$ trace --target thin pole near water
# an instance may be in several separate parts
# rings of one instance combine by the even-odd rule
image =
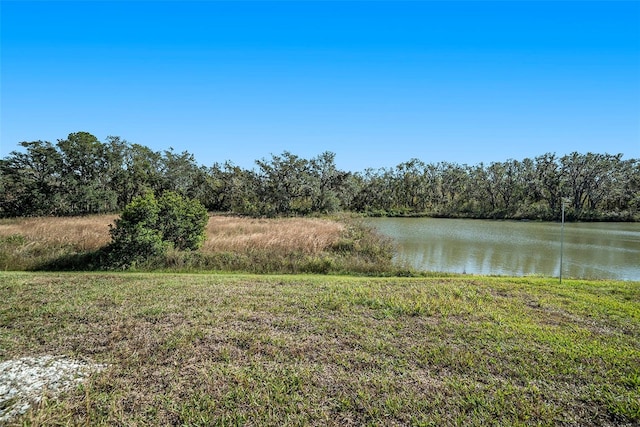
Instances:
[[[560,266],[559,279],[559,283],[562,284],[563,261],[563,250],[564,230],[565,208],[565,204],[563,200],[562,205],[562,217],[561,234],[561,238],[560,259]]]

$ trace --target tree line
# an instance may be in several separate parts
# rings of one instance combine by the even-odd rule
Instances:
[[[256,161],[253,169],[242,168],[229,161],[206,166],[198,164],[194,156],[186,151],[178,153],[171,149],[159,152],[142,145],[130,143],[118,137],[107,137],[103,143],[88,132],[76,132],[54,143],[46,141],[21,142],[21,151],[14,151],[0,161],[0,216],[56,216],[119,212],[136,197],[151,193],[158,195],[173,192],[198,201],[209,210],[256,216],[304,215],[347,211],[370,215],[462,217],[476,218],[553,220],[558,218],[564,201],[568,220],[640,220],[640,159],[624,160],[622,154],[571,153],[563,156],[547,153],[534,158],[470,165],[446,162],[428,163],[418,159],[411,159],[394,167],[351,172],[336,168],[334,153],[326,152],[307,160],[289,152]]]

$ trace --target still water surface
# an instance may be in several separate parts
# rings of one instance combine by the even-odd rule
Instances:
[[[398,260],[420,270],[490,275],[529,275],[558,276],[560,269],[560,254],[561,224],[548,222],[502,221],[455,219],[414,218],[370,218],[365,220],[382,234],[391,237],[398,246]],[[640,281],[640,223],[565,223],[564,238],[563,277],[570,277]]]

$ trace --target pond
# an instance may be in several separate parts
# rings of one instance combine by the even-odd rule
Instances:
[[[419,270],[488,275],[510,275],[517,276],[536,275],[558,277],[560,270],[561,224],[549,222],[419,218],[367,218],[365,222],[396,242],[398,249],[397,260]],[[640,281],[640,223],[565,223],[563,251],[563,277]]]

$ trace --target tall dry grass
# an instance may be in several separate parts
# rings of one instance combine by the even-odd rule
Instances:
[[[222,216],[211,216],[206,229],[207,238],[201,250],[194,252],[186,252],[171,250],[162,258],[154,258],[135,267],[142,270],[205,271],[239,271],[255,273],[326,273],[330,272],[376,274],[392,269],[392,249],[386,241],[353,223],[315,218],[292,218],[262,219]],[[110,267],[99,249],[110,243],[109,226],[117,218],[113,215],[98,215],[85,217],[0,219],[0,270],[99,270]]]
[[[327,220],[307,218],[258,219],[222,216],[212,216],[209,221],[206,229],[207,237],[202,252],[245,252],[257,249],[265,249],[277,251],[298,251],[310,254],[321,252],[339,240],[344,224]],[[111,214],[79,217],[47,217],[10,219],[0,220],[0,237],[22,236],[27,244],[35,242],[54,246],[69,245],[78,250],[87,251],[95,250],[108,244],[110,240],[109,224],[113,224],[116,217]]]
[[[116,217],[112,215],[93,215],[78,217],[51,217],[19,218],[0,220],[0,237],[22,236],[28,245],[36,243],[57,246],[71,246],[77,250],[86,251],[95,250],[110,243],[109,224],[113,224]]]
[[[203,247],[203,252],[248,252],[252,250],[271,250],[278,253],[287,252],[302,252],[308,254],[314,254],[324,251],[339,240],[344,229],[344,224],[328,220],[309,218],[256,219],[221,216],[212,216],[209,221],[207,227],[207,238]]]

